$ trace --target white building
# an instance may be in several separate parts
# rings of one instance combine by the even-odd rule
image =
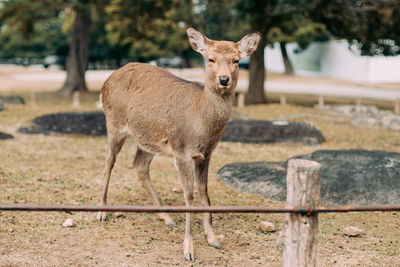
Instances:
[[[296,74],[302,76],[318,76],[329,77],[360,82],[400,82],[400,56],[391,57],[377,56],[372,57],[364,56],[360,56],[359,52],[350,50],[347,40],[332,40],[328,42],[318,43],[313,43],[305,50],[299,53],[294,52],[297,46],[293,43],[287,45],[287,49],[289,57],[293,65]],[[272,48],[268,46],[265,50],[265,55],[266,69],[275,72],[284,72],[284,67],[281,53],[278,43]]]

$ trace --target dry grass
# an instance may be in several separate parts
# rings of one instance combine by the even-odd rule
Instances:
[[[179,228],[168,228],[154,214],[113,214],[105,224],[97,222],[94,213],[77,213],[70,214],[59,212],[44,213],[32,212],[4,212],[0,213],[0,266],[150,266],[187,265],[183,258],[184,214],[171,215],[178,222]],[[24,135],[16,132],[18,127],[29,124],[34,117],[49,113],[76,110],[92,110],[97,97],[88,97],[79,109],[72,108],[69,100],[59,100],[50,98],[39,100],[36,108],[29,106],[8,106],[6,111],[1,112],[0,131],[14,134],[15,140],[0,141],[0,203],[83,204],[97,204],[100,198],[102,179],[101,175],[106,153],[106,138],[71,135]],[[323,145],[312,147],[289,143],[267,145],[231,143],[220,143],[213,156],[210,168],[209,188],[212,205],[284,205],[279,203],[264,200],[261,196],[250,194],[233,189],[221,183],[215,175],[216,171],[227,163],[249,161],[282,161],[294,155],[304,154],[321,149],[376,149],[400,152],[400,133],[381,128],[363,129],[354,127],[344,118],[334,117],[309,107],[270,104],[236,109],[255,119],[273,119],[294,115],[302,115],[300,119],[313,122],[322,130],[327,140]],[[400,213],[361,213],[320,215],[318,266],[398,266],[400,259]],[[225,236],[221,241],[223,249],[216,250],[208,246],[202,232],[200,215],[195,215],[194,236],[196,260],[192,265],[221,266],[281,266],[281,256],[276,244],[277,233],[264,234],[259,231],[258,224],[263,220],[270,220],[281,230],[284,215],[266,214],[215,214],[214,221],[216,232]],[[109,193],[109,204],[150,205],[150,201],[134,175],[131,165],[135,149],[134,141],[129,140],[120,154],[112,175]],[[171,158],[157,156],[152,163],[151,174],[155,187],[166,205],[184,205],[183,195],[172,192],[172,187],[180,185]],[[362,237],[349,238],[342,235],[342,229],[351,224],[364,230]],[[67,217],[74,219],[77,227],[65,228],[61,225]],[[21,91],[22,95],[29,96],[29,91]]]

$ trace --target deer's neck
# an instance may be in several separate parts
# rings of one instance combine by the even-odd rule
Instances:
[[[231,114],[234,98],[234,94],[233,90],[230,92],[222,94],[215,90],[217,88],[207,87],[206,83],[203,93],[203,100],[201,106],[203,110],[203,114],[207,115],[203,118],[207,118],[212,123],[221,123],[225,122],[227,123]]]

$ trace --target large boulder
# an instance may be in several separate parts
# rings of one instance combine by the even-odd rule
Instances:
[[[311,154],[293,157],[317,161],[322,164],[321,197],[321,201],[323,205],[335,206],[340,205],[373,205],[400,204],[400,153],[381,151],[351,150],[320,150]],[[225,183],[252,193],[258,193],[262,195],[267,199],[282,201],[286,201],[286,177],[287,161],[282,163],[277,162],[273,163],[269,162],[241,163],[228,164],[219,170],[217,174]]]
[[[321,144],[325,140],[320,130],[310,123],[304,122],[291,122],[283,120],[275,121],[247,120],[231,120],[225,130],[225,131],[221,141],[251,143],[266,143],[289,142],[295,142],[310,145],[314,145]]]

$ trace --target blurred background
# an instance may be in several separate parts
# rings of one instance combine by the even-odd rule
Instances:
[[[193,25],[210,38],[237,41],[250,31],[260,31],[263,36],[260,49],[250,57],[239,62],[242,69],[239,89],[246,93],[244,101],[248,104],[266,103],[268,90],[278,93],[283,90],[293,93],[305,93],[294,83],[314,81],[320,84],[321,91],[326,83],[397,89],[400,83],[400,0],[337,0],[333,1],[313,0],[292,1],[288,0],[254,1],[226,0],[165,0],[161,1],[145,0],[35,0],[0,0],[0,75],[13,74],[12,78],[24,86],[26,82],[47,81],[50,87],[64,96],[70,96],[76,91],[99,90],[101,85],[111,72],[106,70],[113,70],[131,61],[148,62],[158,66],[178,69],[174,73],[189,79],[202,80],[202,57],[190,48],[186,35],[186,26]],[[3,83],[2,91],[10,89],[10,84]],[[282,83],[266,83],[267,77]],[[335,88],[325,88],[327,94]]]

